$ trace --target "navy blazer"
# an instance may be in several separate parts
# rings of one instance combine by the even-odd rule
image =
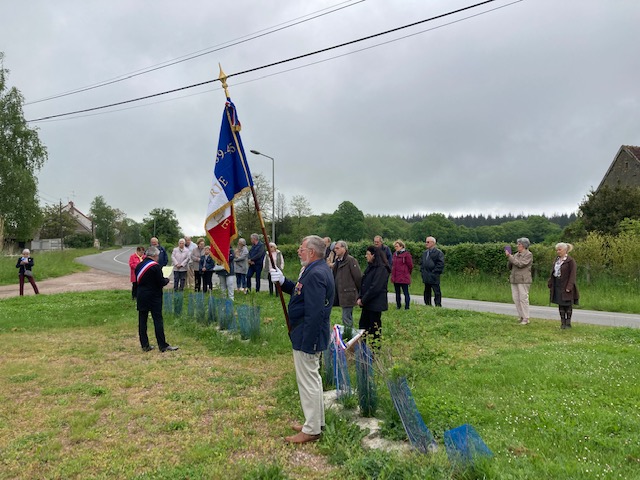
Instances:
[[[329,344],[330,336],[330,316],[333,304],[335,289],[334,279],[331,271],[325,261],[321,259],[308,264],[296,284],[287,278],[282,286],[282,290],[291,295],[288,308],[291,330],[289,334],[293,349],[312,354],[326,350]]]

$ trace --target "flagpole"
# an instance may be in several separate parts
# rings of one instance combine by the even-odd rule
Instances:
[[[276,268],[277,265],[274,258],[273,254],[270,250],[269,245],[269,240],[256,193],[252,180],[251,182],[247,182],[250,186],[251,191],[253,198],[256,211],[260,223],[260,227],[265,241],[265,247],[272,267]],[[290,321],[282,289],[279,282],[272,282],[275,284],[281,304],[287,327],[289,334],[291,331]],[[219,78],[225,93],[225,97],[230,101],[230,97],[226,81],[227,77],[223,71],[221,65],[219,64],[220,71]],[[247,162],[245,158],[243,158],[243,153],[239,146],[236,135],[236,131],[234,128],[230,118],[229,117],[229,122],[232,127],[232,131],[236,150],[243,163]],[[228,109],[226,113],[228,117],[229,115]],[[259,277],[255,281],[260,282]]]

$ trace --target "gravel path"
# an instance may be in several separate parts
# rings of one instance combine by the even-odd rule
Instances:
[[[91,269],[85,272],[81,272],[61,277],[43,280],[39,281],[36,274],[36,282],[41,294],[54,294],[68,292],[79,292],[97,290],[129,290],[131,286],[128,276],[117,275],[94,269]],[[19,295],[19,287],[16,275],[16,283],[13,285],[0,286],[0,299],[12,297]],[[24,290],[25,296],[34,295],[31,285],[26,281]]]

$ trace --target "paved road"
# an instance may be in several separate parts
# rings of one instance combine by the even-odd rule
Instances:
[[[128,259],[136,247],[126,247],[118,250],[113,250],[78,258],[79,262],[97,269],[120,275],[129,275]],[[640,315],[575,309],[571,323],[583,323],[610,326],[616,326],[640,328]],[[443,307],[466,310],[497,313],[516,316],[515,306],[512,304],[443,298]],[[530,306],[531,318],[559,320],[558,307]],[[421,295],[412,295],[412,303],[424,305],[424,302]],[[389,293],[389,301],[391,306],[395,305],[395,294]],[[266,291],[268,287],[266,280],[262,280],[261,289]]]

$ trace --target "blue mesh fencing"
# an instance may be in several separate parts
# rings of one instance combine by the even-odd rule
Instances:
[[[208,299],[207,301],[208,305],[207,314],[207,321],[209,325],[213,324],[218,320],[217,316],[217,312],[216,299],[213,295],[207,295]]]
[[[219,328],[222,330],[237,331],[237,324],[235,320],[234,309],[234,303],[229,299],[222,299],[218,298],[220,299],[216,299],[216,306]]]
[[[330,350],[332,350],[335,383],[337,396],[337,399],[344,399],[345,396],[351,396],[352,393],[349,374],[345,350],[332,341],[330,345]]]
[[[363,341],[355,344],[355,357],[357,388],[357,392],[360,410],[361,415],[365,417],[373,417],[377,411],[378,399],[374,376],[373,361],[373,356],[371,351]]]
[[[412,446],[423,453],[427,453],[436,449],[436,444],[433,436],[422,419],[408,385],[405,377],[401,377],[396,379],[388,379],[387,383],[393,403],[399,415],[405,430]]]
[[[468,424],[465,424],[456,428],[449,430],[444,433],[444,441],[447,455],[451,463],[465,466],[473,464],[476,456],[483,456],[490,457],[494,455],[472,426]]]
[[[260,307],[248,305],[239,305],[237,308],[237,320],[242,340],[243,339],[258,339],[260,332]]]

